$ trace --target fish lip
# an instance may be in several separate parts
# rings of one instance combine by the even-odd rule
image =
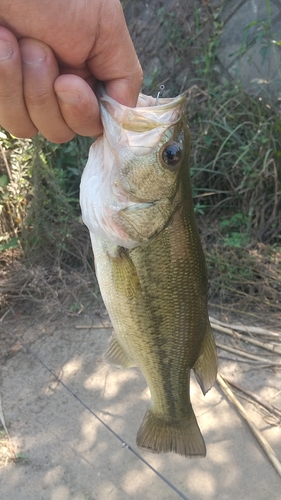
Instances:
[[[140,93],[136,107],[129,107],[119,103],[107,94],[104,87],[100,86],[98,90],[98,97],[101,109],[103,115],[103,108],[105,108],[113,120],[117,123],[119,127],[130,132],[149,132],[154,129],[159,128],[163,128],[163,130],[180,122],[186,106],[186,95],[182,94],[171,98],[159,98],[156,106],[156,98]]]
[[[138,102],[136,108],[130,108],[132,109],[136,109],[140,108],[143,111],[152,110],[155,112],[174,108],[186,103],[186,95],[184,94],[179,94],[178,96],[170,98],[159,98],[158,100],[158,104],[151,105],[147,106],[138,105],[139,101],[143,99],[147,101],[148,99],[152,100],[156,99],[155,98],[151,96],[147,96],[141,93],[140,92]]]
[[[100,101],[107,101],[120,107],[120,108],[134,111],[140,109],[145,112],[153,110],[155,112],[162,110],[164,108],[165,110],[174,108],[182,104],[186,104],[186,94],[182,93],[175,97],[166,97],[158,98],[158,103],[156,106],[156,99],[152,96],[148,96],[142,93],[139,94],[137,103],[135,107],[126,106],[120,103],[110,96],[106,92],[104,85],[100,84],[97,89],[96,94]],[[140,104],[141,100],[150,102],[154,101],[154,105],[150,104],[151,105],[145,106]]]

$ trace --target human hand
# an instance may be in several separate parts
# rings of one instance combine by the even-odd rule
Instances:
[[[107,93],[122,104],[135,107],[142,80],[142,71],[127,28],[119,0],[39,0],[25,0],[22,12],[22,0],[0,0],[0,125],[14,135],[20,137],[34,137],[39,130],[48,140],[58,143],[66,142],[72,139],[76,133],[87,136],[98,136],[102,131],[98,102],[94,90],[96,81],[104,82]]]

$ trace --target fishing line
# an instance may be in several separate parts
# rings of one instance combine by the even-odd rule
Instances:
[[[148,462],[135,450],[128,444],[107,424],[78,396],[42,361],[36,353],[20,340],[20,338],[14,333],[10,334],[18,341],[20,345],[44,367],[56,380],[58,382],[88,411],[110,432],[122,443],[122,447],[127,449],[130,451],[150,469],[161,479],[174,491],[184,500],[190,500],[179,490],[164,476],[158,471]]]

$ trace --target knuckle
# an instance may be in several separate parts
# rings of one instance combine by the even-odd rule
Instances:
[[[45,90],[38,88],[36,89],[25,89],[24,94],[25,101],[27,106],[32,105],[36,106],[37,107],[48,107],[49,102],[51,97],[49,92]]]
[[[136,67],[136,76],[137,80],[140,82],[140,86],[142,84],[144,76],[142,68],[139,62],[138,63]]]

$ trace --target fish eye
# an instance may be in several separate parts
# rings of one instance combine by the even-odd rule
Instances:
[[[162,151],[162,159],[164,163],[167,167],[174,168],[178,165],[181,159],[182,155],[182,148],[180,144],[176,143],[171,143],[164,147]]]

